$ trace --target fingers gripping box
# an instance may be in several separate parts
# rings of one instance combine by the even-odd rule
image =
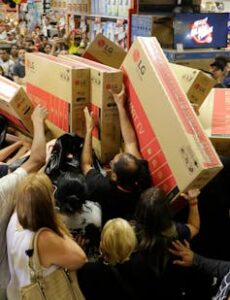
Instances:
[[[121,67],[130,101],[130,111],[142,155],[148,161],[153,183],[154,185],[159,187],[169,194],[169,198],[174,198],[181,192],[194,187],[202,188],[208,182],[221,170],[222,165],[216,152],[206,135],[188,99],[179,84],[165,57],[161,48],[156,38],[137,37],[128,53]]]

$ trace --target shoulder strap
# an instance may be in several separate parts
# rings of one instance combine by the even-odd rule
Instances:
[[[30,271],[30,276],[31,282],[33,282],[40,278],[40,279],[43,277],[42,272],[42,266],[41,266],[38,254],[37,247],[37,241],[39,234],[43,231],[49,229],[47,228],[41,228],[35,233],[31,240],[30,247],[30,249],[26,250],[26,253],[29,257],[29,264],[28,264]]]

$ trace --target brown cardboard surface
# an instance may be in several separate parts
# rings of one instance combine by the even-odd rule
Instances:
[[[90,88],[89,83],[90,73],[89,68],[82,66],[77,66],[60,58],[40,53],[26,53],[26,68],[27,88],[27,92],[34,104],[39,103],[47,107],[49,111],[48,124],[49,129],[57,136],[65,132],[73,132],[83,136],[85,132],[85,126],[83,108],[89,104],[90,100]]]
[[[102,163],[107,163],[119,152],[121,140],[119,117],[117,108],[112,96],[108,89],[112,89],[116,92],[121,91],[122,81],[122,73],[119,69],[112,68],[90,60],[71,55],[62,56],[63,59],[71,60],[77,65],[89,66],[90,70],[91,108],[97,121],[97,128],[93,132],[93,147],[98,157]]]
[[[213,59],[194,59],[190,60],[179,60],[175,61],[175,63],[181,65],[186,66],[192,68],[199,69],[203,71],[209,72],[210,70],[210,64],[215,60]]]
[[[126,51],[118,45],[113,42],[107,38],[102,34],[98,34],[96,37],[90,44],[83,54],[82,57],[101,63],[115,68],[119,68],[126,55]]]
[[[219,154],[226,155],[230,154],[230,89],[213,89],[210,93],[201,107],[199,111],[199,118],[204,128],[207,135],[210,139]]]
[[[169,65],[167,60],[156,38],[144,38],[138,37],[133,44],[128,53],[122,65],[127,90],[129,94],[131,115],[138,139],[141,152],[144,158],[148,161],[153,183],[168,193],[170,198],[173,198],[181,192],[194,187],[201,188],[217,174],[221,170],[222,165],[216,152],[206,135],[188,99],[179,84]]]
[[[200,106],[208,95],[210,91],[214,86],[217,82],[209,75],[199,70],[192,68],[179,65],[170,63],[170,65],[178,80],[182,88],[188,97],[191,103],[196,104]]]
[[[28,135],[33,136],[33,125],[31,119],[31,115],[33,111],[33,106],[29,98],[22,87],[14,82],[11,81],[1,76],[0,77],[0,113],[7,117],[9,119],[13,126],[22,131]]]

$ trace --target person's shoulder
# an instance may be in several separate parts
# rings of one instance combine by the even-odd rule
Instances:
[[[107,184],[109,183],[109,179],[108,176],[105,176],[100,173],[100,171],[99,171],[94,168],[93,168],[91,169],[90,169],[86,175],[86,181],[89,182],[89,181],[91,182],[93,181],[97,183],[103,184]]]
[[[97,278],[101,278],[104,274],[108,274],[111,271],[109,266],[103,263],[104,262],[100,259],[99,261],[93,262],[88,262],[79,270],[78,271],[79,275],[84,275],[89,278],[92,276],[96,279]],[[96,278],[95,275],[95,274],[97,274]]]

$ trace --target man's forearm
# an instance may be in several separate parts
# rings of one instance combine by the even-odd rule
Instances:
[[[197,202],[198,200],[197,199],[195,200],[196,202],[191,205],[189,203],[189,210],[187,223],[191,225],[197,229],[199,232],[200,226],[200,218]]]
[[[43,121],[33,122],[34,130],[34,136],[31,148],[31,151],[30,160],[33,160],[38,162],[40,161],[42,166],[45,162],[46,156],[46,142],[44,126],[44,122]]]
[[[84,144],[81,157],[81,167],[84,174],[88,171],[85,169],[92,165],[92,132],[87,132],[85,136]]]
[[[124,106],[122,105],[117,105],[118,109],[120,121],[121,131],[123,139],[125,144],[137,144],[137,140],[136,137],[135,132],[132,125],[126,110]]]
[[[210,275],[213,276],[217,277],[220,279],[221,279],[229,272],[230,268],[230,262],[206,258],[195,253],[194,256],[193,261],[193,265],[198,269],[205,272]]]

